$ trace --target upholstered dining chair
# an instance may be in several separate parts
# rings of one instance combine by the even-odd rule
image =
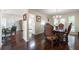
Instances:
[[[60,23],[58,26],[60,30],[64,29],[64,24]]]
[[[10,39],[9,40],[10,36],[10,30],[8,28],[4,28],[3,30],[2,28],[2,42],[5,46],[7,43]]]
[[[58,30],[58,26],[55,26],[55,30]]]
[[[53,34],[52,30],[53,32],[53,26],[48,23],[47,22],[44,28],[44,32],[46,40],[47,40],[52,43],[54,44],[56,39],[57,39],[57,36]]]
[[[73,23],[70,23],[67,29],[64,34],[64,35],[61,36],[63,42],[64,40],[67,44],[68,42],[68,36],[71,30],[72,24]]]
[[[12,26],[11,31],[11,37],[13,34],[16,35],[16,28],[17,30],[16,26]]]
[[[69,25],[66,33],[65,34],[66,42],[68,42],[68,36],[70,32],[72,27],[72,23],[69,24],[71,25]]]
[[[9,41],[11,45],[11,47],[17,46],[16,45],[17,41],[16,43],[16,36],[14,35],[15,36],[11,36],[11,40]]]
[[[64,34],[60,34],[60,43],[64,42],[64,40],[67,44],[68,42],[68,36],[71,30],[72,24],[71,22]]]

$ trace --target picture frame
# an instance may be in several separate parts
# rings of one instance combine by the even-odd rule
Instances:
[[[41,22],[41,16],[36,16],[36,22]]]
[[[25,14],[24,13],[23,18],[24,21],[27,20],[27,14]]]

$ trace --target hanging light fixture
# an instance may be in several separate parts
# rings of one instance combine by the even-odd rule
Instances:
[[[58,14],[58,10],[56,8],[56,15],[54,15],[53,18],[58,19],[62,18],[61,17],[61,15],[57,15]]]

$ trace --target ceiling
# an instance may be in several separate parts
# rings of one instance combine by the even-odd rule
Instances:
[[[0,13],[5,14],[13,14],[18,15],[22,15],[26,13],[26,9],[0,9]]]
[[[63,14],[71,12],[79,12],[79,9],[31,9],[29,10],[35,11],[48,15],[54,15],[59,14]],[[12,14],[21,15],[25,14],[27,9],[0,9],[0,13],[5,14]]]
[[[54,15],[59,14],[63,14],[71,12],[78,12],[79,10],[79,9],[30,9],[34,11],[35,11],[48,15]]]

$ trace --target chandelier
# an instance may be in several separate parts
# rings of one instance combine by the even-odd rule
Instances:
[[[58,9],[56,9],[56,14],[52,17],[55,19],[59,19],[63,16],[59,15],[58,14]]]

